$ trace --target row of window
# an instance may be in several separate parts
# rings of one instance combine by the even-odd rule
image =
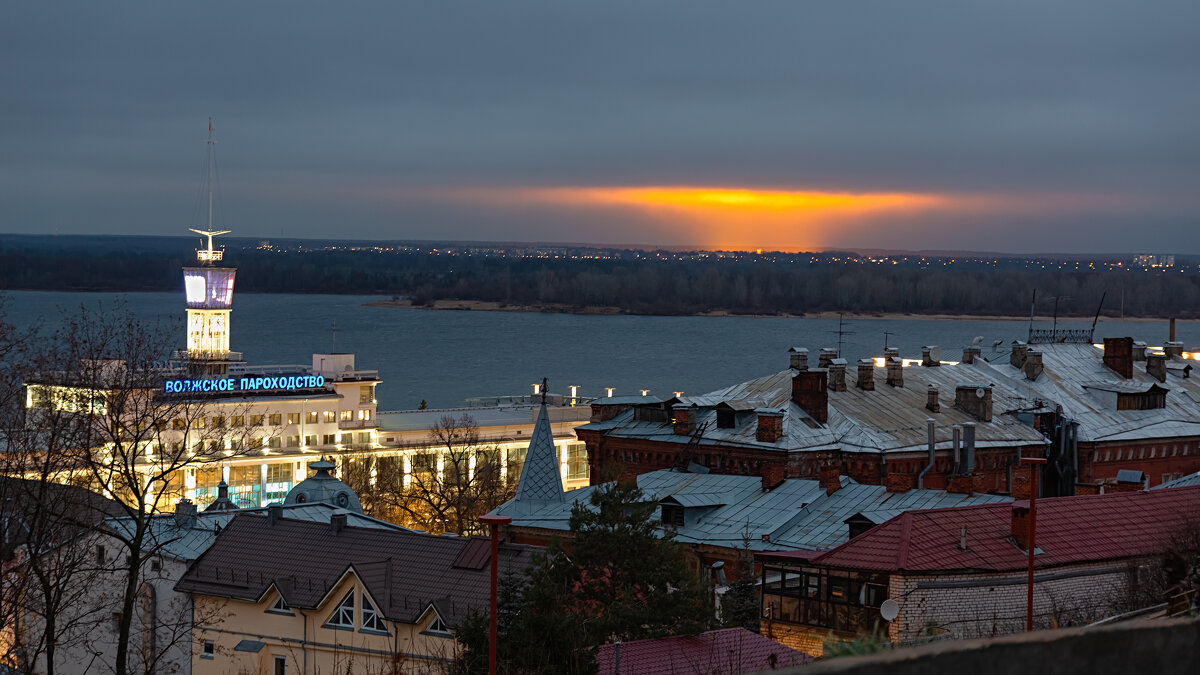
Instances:
[[[1192,449],[1188,444],[1182,445],[1158,446],[1135,448],[1112,450],[1105,450],[1101,459],[1097,452],[1097,461],[1119,461],[1137,459],[1150,459],[1180,456],[1187,456],[1193,454]]]
[[[355,421],[365,422],[372,420],[372,410],[365,409],[335,411],[329,410],[321,412],[310,411],[305,414],[306,423],[314,424],[320,421],[328,423],[339,421]],[[204,428],[210,423],[213,428],[224,428],[228,422],[229,427],[241,427],[246,426],[247,415],[226,416],[214,416],[210,418],[200,417],[191,420],[190,427],[194,429]],[[282,413],[248,415],[249,426],[262,426],[266,423],[272,426],[282,426],[284,417]],[[189,421],[183,418],[173,418],[171,427],[176,430],[184,430],[189,428]],[[286,415],[287,425],[297,425],[301,423],[301,413],[293,412]]]
[[[240,451],[246,449],[259,449],[265,447],[277,449],[285,446],[291,448],[318,446],[318,435],[304,435],[302,444],[300,435],[287,436],[255,437],[243,439],[230,439],[227,447],[226,440],[210,440],[206,442],[209,453],[215,453],[225,450]],[[319,436],[321,445],[346,445],[371,443],[371,432],[347,433],[339,434],[323,434]],[[195,441],[191,447],[193,452],[200,453],[204,451],[206,441]],[[183,441],[172,442],[172,450],[177,453],[183,449]]]

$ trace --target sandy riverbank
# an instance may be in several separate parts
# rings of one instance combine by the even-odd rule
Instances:
[[[523,305],[484,301],[444,299],[435,301],[432,305],[414,305],[410,300],[384,300],[368,303],[366,306],[430,310],[524,312],[533,313],[559,313],[593,315],[617,315],[630,313],[617,306],[591,306],[582,308],[563,304]],[[858,319],[909,320],[982,320],[1005,321],[1028,321],[1028,316],[967,315],[941,314],[881,313],[855,313],[815,312],[801,315],[784,313],[764,315],[760,314],[741,314],[720,310],[703,313],[696,313],[688,316],[715,317],[773,318]],[[1093,317],[1059,317],[1060,321],[1086,321]],[[1130,318],[1121,319],[1127,321],[1161,321],[1166,319],[1154,318]],[[1038,321],[1050,320],[1050,317],[1037,316]]]

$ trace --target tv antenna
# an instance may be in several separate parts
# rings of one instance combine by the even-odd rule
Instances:
[[[337,354],[336,342],[337,330],[336,320],[331,321],[331,336],[332,342],[331,353]]]
[[[213,206],[213,171],[214,161],[213,154],[214,144],[212,122],[210,116],[209,123],[207,181],[208,205],[207,228],[203,229],[187,228],[193,232],[207,237],[207,249],[197,250],[197,258],[201,261],[209,263],[222,260],[224,250],[214,250],[212,237],[232,232],[228,230],[214,230],[212,222]]]
[[[854,335],[857,332],[846,330],[847,325],[844,319],[844,313],[839,313],[839,319],[837,331],[826,331],[832,333],[836,333],[838,337],[837,348],[838,357],[842,358],[842,348],[844,336]]]
[[[883,333],[885,340],[884,349],[887,350],[889,345],[889,336],[895,335],[895,333],[884,330]]]

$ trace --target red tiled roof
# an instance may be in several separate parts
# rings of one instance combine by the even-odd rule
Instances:
[[[908,511],[811,560],[815,564],[849,569],[929,571],[970,570],[1008,571],[1026,568],[1028,555],[1011,540],[1011,513],[1014,506],[1028,506],[1028,501],[952,508]],[[1200,524],[1200,486],[1147,491],[1038,499],[1036,546],[1044,552],[1035,556],[1035,565],[1040,568],[1143,556],[1160,551],[1169,543],[1170,535],[1189,521]],[[964,527],[966,531],[966,550],[959,546]]]
[[[693,675],[697,673],[747,673],[808,664],[813,661],[812,657],[739,627],[705,632],[695,636],[681,636],[625,642],[619,645],[620,675]],[[598,675],[611,675],[617,672],[616,668],[618,644],[607,644],[600,647],[597,654]]]

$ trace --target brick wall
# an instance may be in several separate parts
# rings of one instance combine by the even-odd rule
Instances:
[[[900,598],[900,614],[890,627],[889,637],[900,642],[915,641],[930,634],[958,638],[986,637],[1020,632],[1025,629],[1026,597],[1026,577],[1024,571],[1010,573],[909,576],[893,575],[889,597]],[[1116,603],[1126,590],[1128,579],[1127,566],[1120,562],[1108,562],[1040,570],[1035,577],[1034,610],[1036,627],[1044,628],[1086,624],[1114,613],[1117,609]]]

